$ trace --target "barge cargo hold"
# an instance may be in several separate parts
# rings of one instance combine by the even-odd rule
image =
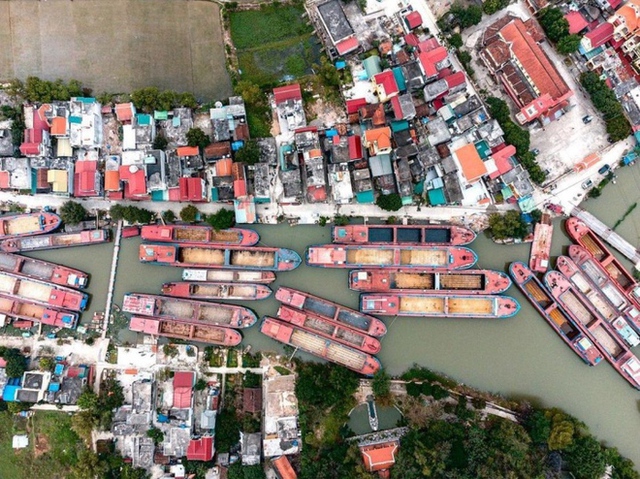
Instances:
[[[488,295],[484,296],[426,294],[404,293],[405,294],[363,293],[360,298],[360,310],[365,313],[378,314],[391,316],[428,317],[461,318],[483,318],[500,319],[512,317],[519,311],[520,305],[515,299],[507,296]]]
[[[43,234],[50,233],[56,230],[61,225],[61,219],[58,215],[53,213],[42,212],[36,213],[0,216],[0,239],[4,239],[38,235]]]
[[[451,294],[459,293],[468,294],[499,294],[507,290],[511,285],[511,281],[505,273],[489,270],[471,270],[444,272],[405,270],[380,270],[354,270],[349,272],[349,288],[355,291],[368,292],[385,292],[390,291],[413,292],[421,292],[426,293],[433,292]]]
[[[563,340],[586,364],[593,366],[599,363],[603,358],[602,354],[589,338],[587,338],[571,317],[563,310],[530,269],[523,262],[515,262],[510,264],[510,273],[514,281],[534,307]]]
[[[12,273],[0,271],[0,293],[23,300],[31,301],[48,306],[67,310],[78,311],[82,311],[86,309],[88,303],[89,295],[85,293],[66,287],[53,284]]]
[[[453,246],[405,246],[355,245],[315,245],[308,247],[306,255],[306,261],[309,266],[329,268],[412,268],[441,270],[443,271],[465,269],[472,267],[477,261],[477,255],[471,250],[465,247]]]
[[[533,271],[540,273],[544,273],[548,270],[553,230],[550,215],[546,214],[542,214],[541,220],[535,225],[533,241],[531,247],[529,266]]]
[[[248,271],[234,270],[212,269],[184,269],[182,273],[182,280],[192,282],[230,282],[267,284],[272,283],[276,278],[275,273],[270,271]]]
[[[640,344],[640,338],[631,326],[608,301],[596,285],[595,287],[578,266],[569,258],[565,256],[559,256],[557,260],[556,267],[570,282],[573,286],[574,291],[584,300],[583,303],[594,313],[600,318],[610,325],[615,331],[630,347],[634,347]]]
[[[381,344],[379,340],[364,333],[343,326],[334,322],[309,313],[285,306],[281,306],[278,310],[277,315],[278,319],[319,335],[325,337],[335,340],[341,343],[370,354],[377,354],[381,349]]]
[[[640,361],[617,336],[606,322],[594,315],[582,302],[568,279],[558,271],[550,271],[544,275],[544,283],[553,296],[570,316],[585,335],[589,337],[604,355],[605,359],[636,389],[640,389]]]
[[[99,230],[88,230],[72,233],[65,233],[47,234],[38,236],[12,239],[8,239],[0,241],[0,251],[13,253],[18,252],[26,252],[30,251],[54,249],[105,243],[109,241],[109,229],[101,229]]]
[[[74,312],[62,311],[50,308],[28,301],[0,294],[0,314],[20,319],[38,322],[55,327],[74,329],[79,321],[79,314]]]
[[[217,303],[174,298],[155,295],[129,293],[124,296],[122,311],[136,315],[149,316],[164,320],[172,320],[192,324],[208,324],[218,326],[234,328],[248,328],[257,322],[257,316],[250,309],[235,305]]]
[[[293,308],[310,313],[316,316],[327,319],[336,323],[375,337],[381,337],[385,335],[387,331],[386,325],[380,320],[374,317],[346,307],[322,298],[295,289],[284,287],[280,287],[276,292],[275,297],[278,301]]]
[[[221,230],[216,230],[209,226],[185,225],[149,225],[142,227],[141,232],[142,239],[149,241],[154,241],[174,243],[227,245],[252,246],[258,243],[260,238],[257,232],[247,229],[234,228]]]
[[[301,258],[295,251],[283,248],[257,247],[218,247],[209,245],[187,246],[160,244],[141,244],[139,251],[139,258],[141,262],[180,267],[192,267],[199,268],[280,271],[289,271],[298,267],[301,263]]]
[[[350,225],[346,226],[334,226],[332,234],[333,243],[348,244],[414,244],[437,245],[465,245],[474,241],[477,234],[468,228],[451,225]]]
[[[265,285],[246,283],[232,283],[210,282],[195,283],[185,282],[177,282],[173,283],[165,283],[162,287],[162,294],[175,297],[208,300],[260,300],[268,298],[272,293],[271,289]]]
[[[88,283],[89,275],[85,272],[54,263],[9,253],[0,252],[0,270],[23,275],[32,278],[41,280],[63,286],[67,286],[82,289],[87,287]]]
[[[152,335],[200,342],[231,347],[239,345],[242,340],[241,334],[237,331],[233,329],[223,327],[204,324],[189,324],[176,321],[153,318],[133,316],[130,321],[129,329],[135,332],[139,332]]]
[[[381,367],[379,361],[373,356],[330,339],[315,334],[270,317],[264,317],[259,330],[267,336],[280,342],[289,345],[326,360],[346,367],[366,376],[373,376]]]

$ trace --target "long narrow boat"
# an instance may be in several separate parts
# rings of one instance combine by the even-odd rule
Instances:
[[[609,302],[596,285],[595,287],[578,266],[569,258],[565,256],[560,256],[557,260],[556,267],[571,283],[575,292],[585,300],[584,302],[591,311],[611,326],[615,331],[630,347],[634,347],[640,343],[640,338],[630,325]]]
[[[486,318],[499,319],[512,317],[519,311],[520,305],[513,297],[492,295],[478,296],[456,294],[454,295],[402,293],[403,294],[363,293],[360,298],[360,311],[367,313],[394,316],[427,317],[462,318]]]
[[[297,268],[301,263],[301,258],[295,251],[283,248],[259,247],[242,247],[238,246],[220,247],[209,245],[186,246],[162,244],[141,244],[139,251],[139,258],[141,262],[151,263],[179,267],[192,267],[199,268],[280,271],[288,271]]]
[[[33,302],[12,297],[0,293],[0,314],[20,319],[38,322],[55,327],[60,327],[70,329],[75,328],[79,319],[79,314],[74,312],[62,311],[44,306]]]
[[[523,262],[515,262],[510,264],[510,273],[514,281],[534,307],[563,340],[586,364],[593,366],[599,363],[604,357],[589,338],[587,338],[571,317],[563,310],[530,269]]]
[[[476,233],[468,228],[450,225],[349,225],[347,226],[337,226],[333,228],[332,238],[334,243],[347,244],[413,244],[436,245],[465,245],[475,241]]]
[[[265,284],[272,283],[276,278],[275,273],[270,271],[251,271],[235,270],[213,269],[184,269],[182,273],[182,280],[193,282],[229,282],[252,283]]]
[[[157,318],[141,317],[133,316],[130,321],[129,330],[157,336],[162,336],[179,339],[188,340],[231,347],[240,344],[242,337],[240,333],[233,329],[217,326],[205,324],[190,324]]]
[[[607,298],[612,306],[620,313],[624,315],[631,323],[635,327],[636,331],[640,332],[640,312],[634,303],[628,296],[618,283],[613,282],[607,272],[595,258],[589,254],[587,250],[578,245],[571,245],[569,248],[569,256],[581,269],[592,282]]]
[[[267,336],[275,340],[294,347],[321,358],[344,366],[366,376],[373,376],[380,368],[380,362],[373,356],[340,343],[334,340],[326,338],[270,317],[264,317],[259,330]]]
[[[549,261],[551,246],[553,231],[553,227],[550,215],[546,214],[542,214],[541,220],[535,225],[533,241],[531,247],[529,266],[533,271],[540,273],[545,273],[549,266]]]
[[[562,307],[574,320],[574,324],[578,326],[587,337],[592,340],[604,355],[605,359],[636,389],[640,389],[640,361],[618,337],[607,323],[593,314],[582,301],[567,278],[558,271],[550,271],[544,275],[544,282],[547,288]]]
[[[124,296],[123,311],[136,315],[149,316],[164,320],[170,320],[193,324],[206,324],[234,328],[248,328],[257,322],[257,316],[250,309],[235,305],[208,302],[174,298],[145,294],[129,293]]]
[[[258,243],[260,239],[258,233],[252,230],[235,228],[220,230],[216,230],[209,226],[185,225],[149,225],[142,227],[141,232],[142,239],[150,241],[154,241],[174,243],[199,244],[200,243],[222,245],[252,246]]]
[[[355,291],[370,292],[386,292],[390,291],[407,292],[413,292],[451,294],[459,293],[466,294],[499,294],[507,290],[511,285],[511,281],[505,273],[489,270],[470,270],[443,272],[408,270],[398,270],[376,269],[374,270],[352,270],[349,274],[349,288]]]
[[[0,239],[13,238],[51,233],[61,225],[61,219],[57,214],[45,212],[33,213],[3,216],[0,216]]]
[[[471,250],[465,247],[455,246],[406,246],[354,245],[330,245],[312,245],[307,249],[306,261],[309,266],[329,268],[378,268],[435,269],[445,271],[471,268],[477,261],[477,255]]]
[[[301,291],[286,287],[280,287],[276,292],[275,296],[277,300],[286,305],[315,315],[375,337],[381,337],[385,335],[387,331],[386,325],[380,320],[374,317],[346,307],[322,298]]]
[[[38,236],[12,239],[7,239],[0,241],[0,251],[8,252],[12,253],[63,248],[77,246],[82,246],[109,242],[109,230],[105,229],[100,230],[87,230],[71,233],[65,233],[47,234]]]
[[[64,286],[68,286],[78,288],[83,288],[87,287],[89,275],[85,272],[68,267],[45,261],[8,253],[0,252],[0,270],[20,274],[28,277],[45,281]]]
[[[232,283],[210,282],[195,283],[185,282],[175,282],[173,283],[165,283],[162,287],[162,294],[175,297],[208,300],[260,300],[265,299],[271,295],[272,291],[269,287],[265,285],[246,283]]]
[[[379,340],[366,334],[312,314],[282,305],[278,310],[277,315],[278,319],[319,335],[325,337],[332,339],[349,346],[370,354],[377,354],[381,349],[381,344]]]
[[[49,283],[13,273],[0,271],[0,293],[17,298],[22,300],[31,301],[51,307],[74,311],[83,311],[87,306],[89,295],[85,293],[70,288]]]

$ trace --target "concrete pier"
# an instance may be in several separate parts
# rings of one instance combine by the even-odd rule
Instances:
[[[113,298],[117,268],[123,224],[122,220],[120,220],[117,225],[114,241],[114,248],[111,267],[109,283],[105,309],[102,337],[105,338],[107,333],[112,307]]]

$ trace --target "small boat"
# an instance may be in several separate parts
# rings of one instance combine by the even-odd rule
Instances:
[[[546,214],[542,214],[541,220],[535,225],[534,234],[531,250],[529,266],[533,271],[540,273],[545,273],[549,266],[549,261],[551,246],[553,231],[553,227],[550,215]]]
[[[433,317],[458,318],[508,318],[514,316],[520,309],[519,303],[513,298],[506,296],[488,295],[482,296],[478,295],[474,296],[456,294],[452,295],[417,294],[413,293],[392,294],[376,293],[369,294],[363,293],[360,298],[360,311],[367,313],[391,316]]]
[[[332,245],[317,245],[311,246],[307,249],[306,258],[307,265],[328,268],[407,268],[432,269],[445,271],[471,268],[477,261],[477,255],[471,250],[465,247],[455,246],[405,246],[355,245]]]
[[[59,285],[83,289],[88,285],[89,275],[85,272],[68,267],[45,261],[9,253],[0,252],[0,270],[20,274],[24,276],[49,282]]]
[[[241,283],[205,282],[200,283],[180,282],[166,283],[162,285],[162,294],[175,297],[190,298],[206,300],[212,299],[229,300],[260,300],[265,299],[271,295],[272,291],[268,286],[259,284]]]
[[[330,339],[325,338],[305,330],[270,317],[264,316],[259,330],[268,337],[326,360],[346,367],[366,376],[373,376],[381,367],[380,362],[373,356]]]
[[[347,244],[402,244],[445,245],[457,246],[469,244],[475,240],[477,234],[468,228],[451,225],[347,225],[347,226],[334,226],[332,237],[334,243]]]
[[[510,264],[510,273],[515,283],[541,315],[571,349],[587,364],[591,366],[597,365],[604,357],[593,343],[581,330],[574,321],[559,305],[531,270],[523,262],[515,262]]]
[[[355,291],[368,292],[385,292],[390,291],[453,294],[457,293],[470,294],[499,294],[507,290],[511,285],[511,281],[505,273],[491,270],[472,270],[441,272],[435,272],[431,270],[397,270],[378,269],[374,270],[352,270],[349,274],[349,288]]]
[[[373,396],[369,395],[366,399],[368,414],[369,425],[374,432],[378,430],[379,424],[377,413],[377,410],[374,398]]]
[[[122,229],[122,236],[123,238],[127,238],[136,237],[140,235],[140,227],[135,225],[131,225],[133,226],[127,226]]]
[[[284,304],[296,309],[307,312],[319,317],[324,318],[347,327],[375,337],[381,337],[385,335],[387,331],[386,325],[381,320],[322,298],[295,289],[284,287],[280,287],[276,292],[275,296],[277,300]]]
[[[231,347],[239,345],[242,340],[241,334],[237,331],[233,329],[206,324],[189,324],[181,322],[150,317],[141,317],[133,316],[130,321],[129,328],[131,331],[144,333],[152,335],[200,342]]]
[[[229,245],[246,246],[252,246],[258,243],[260,238],[257,232],[247,229],[234,228],[221,230],[216,230],[212,227],[208,226],[188,225],[149,225],[141,227],[141,235],[144,240],[174,243],[195,244]]]
[[[219,247],[211,245],[204,245],[186,246],[162,244],[158,245],[152,244],[141,244],[139,251],[139,258],[141,262],[180,267],[210,268],[250,270],[283,271],[289,271],[298,267],[301,263],[301,258],[295,251],[283,248],[257,247],[243,247],[237,246]]]
[[[218,326],[234,328],[247,328],[256,323],[257,317],[250,309],[235,305],[166,297],[155,295],[128,293],[124,298],[122,311],[136,315],[149,316],[164,320],[170,320],[192,324],[208,324]]]
[[[379,340],[364,333],[341,325],[330,320],[299,310],[282,305],[277,312],[278,319],[299,327],[324,337],[330,338],[348,346],[352,347],[371,354],[377,354],[381,349],[381,344]]]
[[[231,282],[267,284],[275,281],[276,277],[275,273],[270,271],[251,271],[235,270],[213,269],[184,269],[182,273],[182,280],[193,282]]]
[[[601,351],[608,362],[636,389],[640,389],[640,361],[618,337],[609,324],[593,314],[577,294],[569,280],[561,273],[557,271],[548,271],[544,277],[544,283],[553,296],[581,330]]]
[[[82,246],[109,242],[109,229],[100,229],[98,230],[87,230],[71,233],[64,233],[46,234],[38,236],[12,239],[7,239],[0,241],[0,251],[8,252],[12,253],[63,248],[77,246]]]
[[[31,213],[14,215],[0,216],[0,239],[5,239],[37,235],[50,233],[57,229],[61,223],[61,218],[57,214],[46,212],[40,212],[38,213]]]
[[[85,293],[64,286],[56,285],[17,274],[4,271],[0,271],[0,293],[12,297],[30,302],[34,302],[45,305],[66,310],[77,311],[82,311],[86,309],[88,303],[89,295]]]
[[[75,328],[79,319],[79,314],[74,312],[62,311],[41,305],[34,302],[20,299],[0,294],[0,314],[19,319],[38,322],[51,326],[71,329]]]

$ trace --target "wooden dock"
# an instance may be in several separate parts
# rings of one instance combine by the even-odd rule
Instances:
[[[108,326],[111,313],[117,268],[117,266],[119,255],[123,224],[122,220],[118,221],[114,242],[114,248],[111,267],[109,283],[105,309],[104,321],[102,333],[102,338],[105,338],[107,334]]]

